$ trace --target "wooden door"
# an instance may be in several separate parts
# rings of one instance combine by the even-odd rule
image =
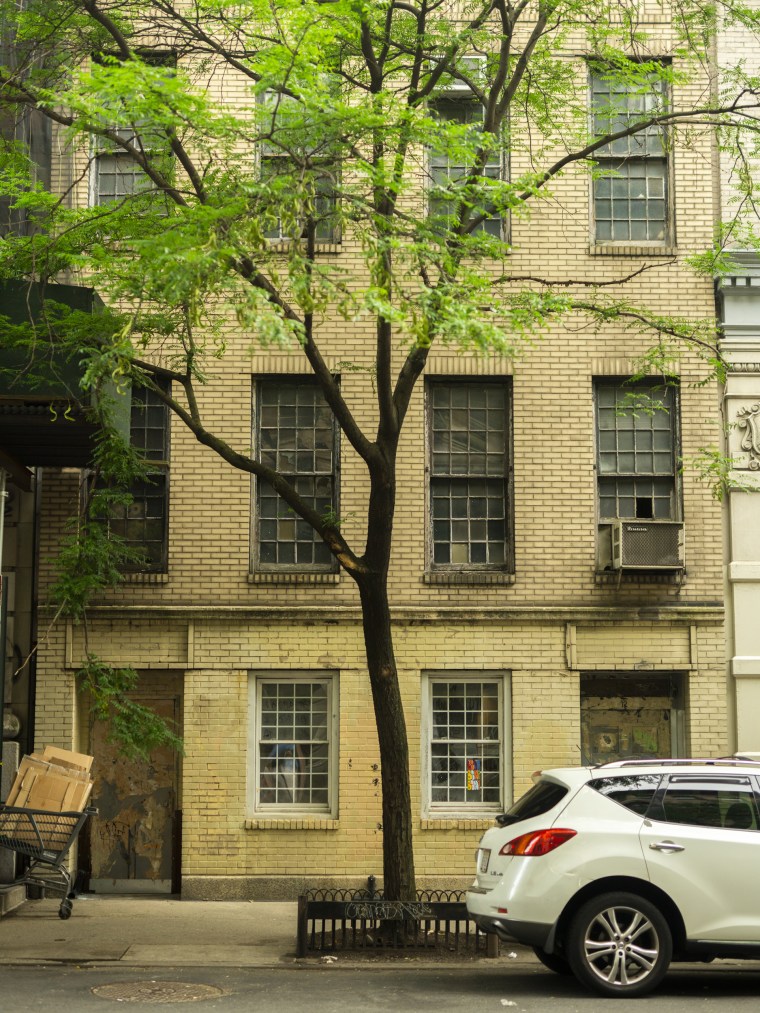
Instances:
[[[166,746],[155,749],[146,760],[125,758],[107,738],[107,728],[96,722],[91,735],[94,780],[93,803],[100,812],[91,822],[90,839],[91,874],[90,889],[100,893],[171,893],[179,880],[179,815],[177,800],[177,754]],[[136,701],[151,707],[164,719],[179,727],[179,698],[175,696],[164,698],[135,696]]]

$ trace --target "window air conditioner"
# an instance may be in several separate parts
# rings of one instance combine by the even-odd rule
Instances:
[[[683,539],[684,525],[680,522],[630,519],[613,522],[610,526],[611,530],[611,569],[616,570],[673,570],[682,569],[684,565]]]

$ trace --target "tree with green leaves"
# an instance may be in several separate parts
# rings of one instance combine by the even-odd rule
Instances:
[[[564,200],[566,181],[585,180],[595,209],[595,243],[648,245],[660,254],[669,246],[668,153],[715,145],[745,160],[755,147],[759,83],[739,65],[721,73],[712,59],[715,34],[722,24],[741,24],[756,44],[760,18],[753,5],[732,1],[673,0],[661,7],[641,0],[376,0],[27,0],[2,0],[3,21],[10,44],[0,74],[0,105],[11,118],[31,109],[52,123],[58,145],[71,153],[72,175],[43,185],[23,143],[5,143],[0,166],[0,189],[32,227],[0,241],[0,270],[5,278],[86,279],[107,303],[97,320],[51,306],[32,333],[5,327],[2,341],[59,349],[83,364],[83,388],[91,393],[138,384],[154,392],[196,439],[232,466],[273,487],[295,515],[310,525],[358,589],[381,758],[385,893],[388,898],[411,898],[415,887],[407,736],[394,651],[387,580],[394,532],[397,452],[409,404],[432,350],[441,347],[511,358],[551,327],[578,320],[652,335],[651,353],[641,369],[662,372],[682,346],[704,359],[706,374],[721,373],[714,323],[640,304],[640,280],[653,265],[643,261],[604,282],[594,275],[521,271],[510,228]],[[364,462],[367,483],[366,542],[351,545],[335,509],[321,509],[262,453],[228,443],[206,424],[200,391],[212,378],[230,320],[257,345],[296,350],[316,379],[342,433],[345,450]],[[325,331],[337,322],[347,330],[355,320],[371,320],[375,339],[361,360],[346,365],[372,374],[374,427],[361,426],[323,352]],[[104,475],[121,468],[107,397],[95,398],[105,442]],[[730,229],[723,226],[710,249],[692,251],[695,271],[720,271]],[[351,271],[321,253],[337,242],[353,244]],[[105,570],[84,598],[114,575]],[[91,679],[109,681],[94,665]]]

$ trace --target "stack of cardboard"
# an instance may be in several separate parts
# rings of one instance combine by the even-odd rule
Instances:
[[[5,803],[9,806],[49,812],[64,812],[83,811],[91,794],[93,785],[90,772],[94,757],[46,745],[42,754],[29,754],[22,759],[17,775]]]

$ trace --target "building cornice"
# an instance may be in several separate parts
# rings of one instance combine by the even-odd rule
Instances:
[[[568,623],[670,622],[714,624],[723,622],[725,609],[717,602],[689,604],[630,606],[527,606],[457,607],[395,606],[392,610],[392,621],[397,624],[455,622],[502,623],[506,622],[563,624]],[[144,619],[226,621],[246,618],[271,622],[347,624],[361,624],[361,608],[353,606],[327,606],[176,605],[170,604],[148,605],[114,605],[91,606],[87,612],[91,620]]]

